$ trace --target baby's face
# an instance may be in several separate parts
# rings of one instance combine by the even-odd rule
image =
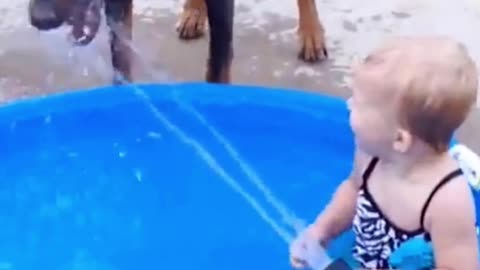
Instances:
[[[348,104],[350,111],[350,124],[354,133],[357,146],[370,155],[378,155],[391,148],[394,138],[397,121],[394,103],[394,95],[387,90],[382,82],[384,79],[381,72],[377,72],[373,69],[360,66],[354,73],[352,89],[352,97],[349,99]]]

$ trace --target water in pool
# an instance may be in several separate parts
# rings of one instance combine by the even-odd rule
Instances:
[[[245,88],[228,90],[237,97],[232,99],[220,89],[207,92],[202,85],[188,84],[171,89],[167,86],[143,86],[152,101],[151,105],[128,88],[106,89],[30,104],[19,104],[0,111],[0,177],[0,269],[113,269],[246,269],[290,269],[285,235],[294,236],[296,219],[278,211],[276,199],[288,209],[288,213],[307,222],[311,221],[325,205],[338,183],[348,175],[351,165],[352,143],[347,114],[342,102],[298,93],[270,94],[263,90]],[[339,239],[330,250],[334,257],[346,251],[345,241]],[[272,193],[266,197],[262,184]],[[175,94],[177,98],[168,98],[168,94]]]

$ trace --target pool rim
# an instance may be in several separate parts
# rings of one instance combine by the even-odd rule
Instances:
[[[325,93],[307,91],[294,88],[271,87],[242,84],[215,84],[195,81],[193,82],[158,83],[136,83],[124,85],[110,85],[88,88],[83,88],[68,90],[20,99],[0,104],[0,124],[6,120],[11,121],[33,117],[44,116],[54,112],[56,113],[71,112],[76,110],[96,108],[107,105],[113,105],[131,102],[140,99],[132,90],[136,88],[143,90],[153,102],[163,101],[176,102],[175,98],[204,105],[214,104],[231,105],[247,104],[254,105],[260,105],[287,109],[300,110],[314,115],[320,109],[331,109],[337,111],[348,112],[346,99]],[[450,147],[459,143],[454,135]]]
[[[269,106],[287,109],[318,110],[319,108],[341,110],[347,110],[345,99],[336,96],[315,92],[307,92],[300,89],[233,84],[212,84],[201,82],[183,82],[179,83],[144,83],[116,86],[104,86],[91,88],[70,90],[43,95],[14,100],[0,105],[0,119],[11,117],[17,118],[21,115],[25,117],[51,112],[64,112],[79,109],[97,108],[101,106],[118,104],[131,102],[139,98],[132,89],[141,88],[153,102],[166,101],[171,101],[175,102],[175,98],[201,105],[213,104],[232,105],[243,104]]]

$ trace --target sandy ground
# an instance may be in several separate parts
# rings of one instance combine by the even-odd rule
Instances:
[[[296,38],[296,0],[237,0],[235,35],[235,58],[233,70],[234,83],[265,85],[301,89],[307,91],[316,91],[345,97],[349,95],[348,85],[350,65],[362,57],[386,38],[396,35],[446,34],[465,43],[480,66],[480,37],[473,31],[480,26],[480,5],[468,0],[456,2],[448,0],[425,0],[413,1],[391,0],[372,0],[367,3],[353,0],[317,0],[318,9],[327,31],[330,59],[325,63],[313,65],[303,63],[296,59],[298,46]],[[12,99],[47,93],[109,84],[111,75],[105,28],[94,42],[87,47],[72,49],[65,40],[65,32],[61,30],[40,34],[27,24],[26,0],[15,0],[13,5],[10,1],[0,1],[0,101],[4,102]],[[182,42],[176,38],[175,25],[182,3],[178,0],[135,0],[134,47],[142,56],[138,58],[135,73],[137,82],[173,80],[180,81],[202,80],[206,55],[206,38],[190,42]],[[479,153],[480,143],[478,139],[480,131],[480,113],[477,109],[459,132],[460,139]]]

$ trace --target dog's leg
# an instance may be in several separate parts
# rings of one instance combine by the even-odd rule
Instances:
[[[208,17],[210,38],[209,43],[209,54],[206,77],[207,82],[218,83],[230,83],[230,70],[233,57],[233,43],[232,45],[233,36],[234,0],[206,0],[207,12]]]
[[[328,55],[325,43],[325,31],[318,15],[316,7],[315,0],[297,0],[299,15],[299,26],[298,31],[301,47],[299,54],[299,58],[308,62],[317,62],[326,59]]]
[[[132,80],[131,68],[132,64],[132,49],[129,44],[132,38],[132,24],[133,0],[105,0],[105,10],[108,24],[110,28],[110,42],[112,65],[115,72],[113,82],[115,84],[120,84],[126,81],[131,82]]]
[[[206,7],[205,0],[185,0],[183,11],[178,24],[177,29],[178,34],[180,38],[185,40],[194,39],[198,38],[204,35],[205,28],[207,16],[207,12]]]

